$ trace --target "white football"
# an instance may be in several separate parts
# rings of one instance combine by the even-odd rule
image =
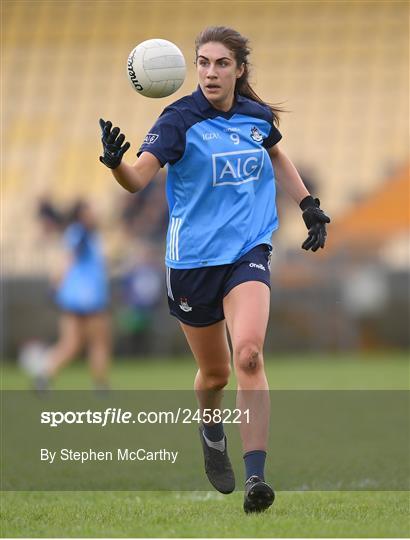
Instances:
[[[43,343],[36,341],[31,341],[22,346],[19,352],[18,361],[21,368],[29,375],[35,377],[45,374],[47,369],[49,348]]]
[[[186,73],[186,65],[184,57],[179,48],[171,42],[163,39],[151,39],[143,42],[136,46],[131,52],[128,58],[127,67],[127,73],[131,84],[138,93],[144,96],[154,98],[159,98],[168,96],[172,94],[180,88],[184,81]]]

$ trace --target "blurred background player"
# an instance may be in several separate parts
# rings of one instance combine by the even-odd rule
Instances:
[[[119,184],[129,191],[136,192],[147,186],[162,167],[168,163],[167,194],[170,212],[166,256],[168,301],[171,314],[177,318],[198,365],[195,388],[201,410],[211,411],[211,419],[203,421],[200,430],[206,473],[212,485],[225,495],[235,489],[235,479],[227,452],[227,443],[221,418],[213,417],[213,412],[221,409],[222,391],[229,379],[231,357],[227,336],[228,330],[232,342],[233,360],[238,386],[237,406],[243,410],[251,409],[252,420],[248,423],[243,421],[240,426],[246,473],[244,512],[264,512],[274,501],[274,492],[264,477],[270,409],[269,390],[264,368],[263,349],[269,314],[271,235],[278,227],[275,199],[275,179],[300,207],[309,233],[302,247],[315,252],[325,246],[326,224],[331,221],[320,208],[319,200],[311,196],[290,160],[278,146],[281,136],[277,128],[279,109],[262,101],[249,85],[248,40],[230,27],[208,27],[196,39],[197,90],[166,108],[150,131],[138,153],[139,159],[131,166],[121,160],[130,145],[118,128],[101,119],[103,154],[99,160],[110,168]]]
[[[37,348],[37,352],[32,350],[22,354],[22,364],[34,377],[36,388],[40,390],[48,388],[50,382],[64,366],[74,359],[85,345],[87,351],[91,373],[96,389],[108,389],[108,377],[111,349],[111,332],[108,312],[109,294],[106,266],[99,236],[97,230],[97,220],[89,204],[83,200],[77,201],[66,219],[56,209],[50,201],[44,200],[40,203],[39,214],[44,230],[47,234],[58,232],[63,234],[64,255],[62,263],[57,273],[52,279],[53,297],[60,311],[58,328],[59,332],[58,342],[46,351]]]

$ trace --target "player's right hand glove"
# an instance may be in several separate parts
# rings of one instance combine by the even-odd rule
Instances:
[[[302,245],[303,249],[307,250],[311,249],[315,253],[319,248],[324,248],[326,238],[327,234],[326,229],[326,224],[330,223],[330,219],[323,211],[320,207],[320,200],[311,196],[307,196],[300,202],[300,207],[303,212],[302,216],[308,231],[308,237]]]
[[[124,144],[125,135],[121,133],[119,128],[117,126],[112,129],[112,123],[109,121],[105,122],[102,118],[99,121],[102,132],[103,156],[99,157],[100,161],[109,168],[114,169],[120,165],[124,153],[131,147],[129,141]]]

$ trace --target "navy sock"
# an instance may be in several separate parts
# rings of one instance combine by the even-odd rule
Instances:
[[[224,433],[223,424],[224,423],[220,422],[212,425],[204,424],[203,423],[205,437],[210,441],[214,442],[218,442],[222,440],[224,437]]]
[[[254,450],[246,453],[243,456],[245,464],[246,472],[246,481],[251,476],[256,475],[262,480],[264,480],[264,469],[266,456],[266,452],[261,450]]]

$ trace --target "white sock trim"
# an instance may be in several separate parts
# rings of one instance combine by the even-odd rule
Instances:
[[[215,449],[221,452],[224,452],[225,448],[225,437],[221,438],[223,439],[219,441],[210,441],[205,435],[205,433],[203,433],[203,436],[207,445],[210,447]]]

